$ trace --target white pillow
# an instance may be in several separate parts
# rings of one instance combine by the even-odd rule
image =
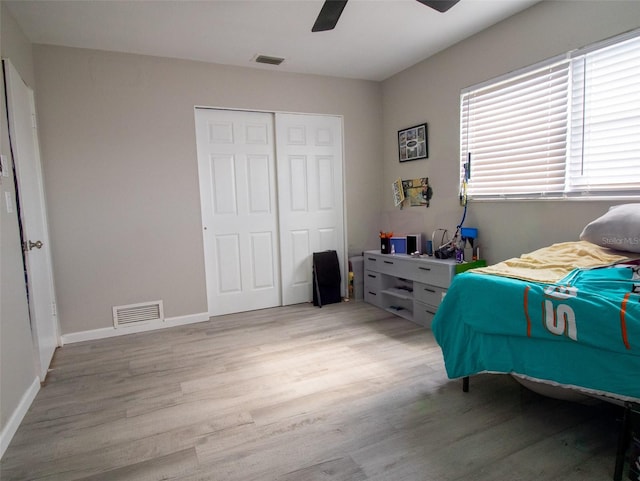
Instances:
[[[616,250],[640,253],[640,203],[614,205],[605,214],[588,224],[581,233],[580,239],[605,247],[611,248]]]

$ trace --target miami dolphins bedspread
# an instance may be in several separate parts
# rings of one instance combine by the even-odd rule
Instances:
[[[513,373],[568,386],[587,392],[628,400],[640,400],[640,269],[636,260],[602,267],[575,269],[559,281],[550,283],[536,282],[471,271],[456,276],[438,310],[432,324],[433,333],[443,352],[447,374],[451,379],[484,372]]]

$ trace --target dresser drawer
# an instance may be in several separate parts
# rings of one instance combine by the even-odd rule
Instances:
[[[400,277],[405,277],[410,266],[406,259],[399,258],[393,255],[369,255],[365,255],[365,269],[367,270],[374,271],[393,276]]]
[[[447,288],[450,284],[455,272],[455,262],[450,262],[418,261],[410,264],[409,277],[418,282],[435,286]]]
[[[364,282],[365,288],[373,290],[378,291],[382,290],[383,286],[382,278],[383,274],[373,271],[365,270],[364,277]]]
[[[414,301],[414,305],[413,318],[414,322],[430,329],[436,312],[436,308],[418,301]]]
[[[418,283],[420,282],[415,282],[413,286],[413,290],[414,298],[417,300],[435,307],[439,306],[443,297],[446,292],[446,289],[428,284]]]
[[[365,284],[364,295],[364,301],[378,307],[383,307],[383,303],[382,296],[381,292],[368,288]]]
[[[382,256],[369,253],[365,253],[364,258],[364,267],[365,271],[379,271],[378,265],[382,262],[378,259]]]

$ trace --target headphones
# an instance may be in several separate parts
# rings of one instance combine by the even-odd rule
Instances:
[[[456,253],[456,240],[458,236],[458,230],[451,241],[449,240],[448,231],[447,229],[440,228],[435,230],[432,234],[432,246],[440,245],[438,248],[434,250],[434,256],[439,259],[446,259],[455,257]],[[436,243],[436,235],[439,231],[441,234],[440,239],[438,243]]]

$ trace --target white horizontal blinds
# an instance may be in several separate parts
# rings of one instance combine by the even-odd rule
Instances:
[[[640,36],[613,45],[578,56],[572,60],[573,91],[572,96],[572,130],[569,163],[569,191],[640,191]]]
[[[562,193],[565,184],[568,110],[569,61],[563,60],[490,85],[463,92],[461,102],[461,164],[465,162],[469,151],[472,157],[469,194],[472,198],[527,195],[545,195]]]

